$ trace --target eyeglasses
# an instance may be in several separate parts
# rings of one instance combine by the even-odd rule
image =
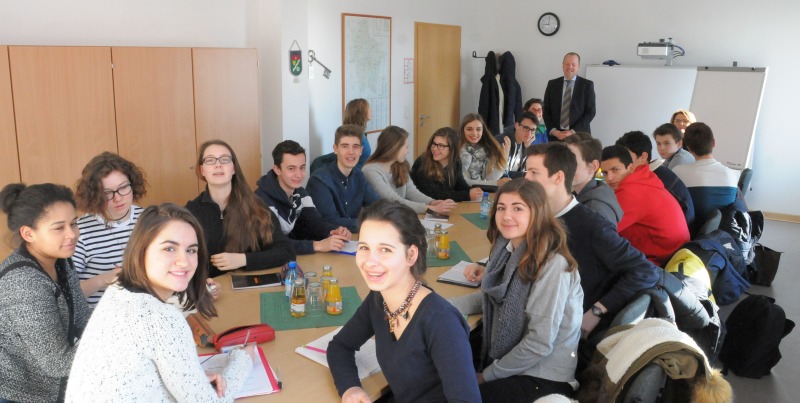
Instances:
[[[431,145],[431,149],[443,150],[444,149],[449,148],[449,145],[447,144],[443,144],[435,142],[434,141]]]
[[[522,125],[520,125],[524,132],[530,133],[535,132],[536,128],[532,128]]]
[[[121,197],[129,195],[132,191],[132,187],[129,183],[122,186],[115,190],[104,190],[104,193],[106,200],[114,200],[115,194],[119,194]]]
[[[224,156],[216,157],[211,157],[211,156],[203,158],[202,163],[205,165],[215,165],[218,160],[220,164],[228,164],[232,162],[232,157],[227,155],[222,155]]]

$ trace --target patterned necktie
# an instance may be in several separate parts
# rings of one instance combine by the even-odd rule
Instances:
[[[569,129],[569,124],[570,120],[569,117],[570,103],[571,105],[572,88],[573,80],[566,81],[566,86],[563,97],[562,102],[561,112],[560,125],[562,129]]]

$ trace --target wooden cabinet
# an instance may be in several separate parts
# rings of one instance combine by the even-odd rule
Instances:
[[[4,46],[0,46],[0,160],[3,164],[0,174],[1,185],[20,181],[30,184],[50,182],[63,184],[74,188],[83,168],[91,158],[104,151],[116,152],[140,166],[149,181],[148,193],[141,206],[170,201],[182,205],[194,198],[204,186],[197,178],[194,169],[198,145],[207,140],[218,138],[226,141],[235,149],[251,188],[261,173],[257,56],[255,49],[216,49],[196,48]],[[6,242],[0,242],[0,260],[10,252]],[[1,226],[0,237],[9,238],[6,224]]]
[[[20,177],[13,103],[9,67],[8,46],[0,46],[0,145],[0,162],[3,166],[0,170],[0,189],[10,183],[20,182]],[[0,261],[11,252],[11,234],[9,233],[6,220],[4,216],[0,221]]]
[[[257,54],[255,49],[238,49],[194,48],[193,53],[196,134],[198,148],[203,142],[213,139],[221,139],[227,142],[234,150],[251,188],[255,188],[255,183],[261,174],[261,167],[257,62]]]
[[[121,156],[134,162],[145,172],[149,184],[147,196],[139,203],[143,205],[171,202],[181,205],[198,196],[198,181],[194,168],[196,155],[192,69],[192,50],[188,48],[166,48],[112,47],[112,56],[114,67],[113,76],[116,111],[118,149]]]
[[[21,177],[22,181],[30,184],[50,182],[73,186],[87,161],[102,151],[117,151],[117,146],[111,61],[111,51],[109,47],[68,47],[10,46],[9,52]]]

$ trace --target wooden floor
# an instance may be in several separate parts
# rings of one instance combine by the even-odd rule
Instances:
[[[781,259],[779,270],[771,287],[753,286],[749,292],[773,297],[780,306],[785,310],[787,317],[796,322],[800,321],[800,224],[768,220],[765,224],[764,234],[761,239],[762,244],[776,250],[785,252]],[[797,328],[782,341],[780,348],[783,358],[773,369],[771,375],[756,379],[741,378],[729,373],[727,378],[734,390],[736,402],[800,402],[800,351],[800,329]],[[721,308],[723,319],[727,317],[734,305],[730,305]]]

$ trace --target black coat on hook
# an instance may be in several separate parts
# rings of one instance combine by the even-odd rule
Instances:
[[[499,87],[496,78],[498,72],[497,67],[497,59],[494,52],[488,51],[486,58],[486,62],[484,75],[480,79],[482,83],[479,101],[478,112],[484,120],[487,126],[486,128],[494,135],[500,132],[501,117],[499,115]]]
[[[503,91],[504,96],[503,101],[503,107],[502,126],[506,127],[514,124],[516,117],[520,115],[522,110],[521,89],[520,85],[515,77],[515,72],[516,64],[514,56],[510,52],[506,52],[501,55],[499,62],[500,85]]]

